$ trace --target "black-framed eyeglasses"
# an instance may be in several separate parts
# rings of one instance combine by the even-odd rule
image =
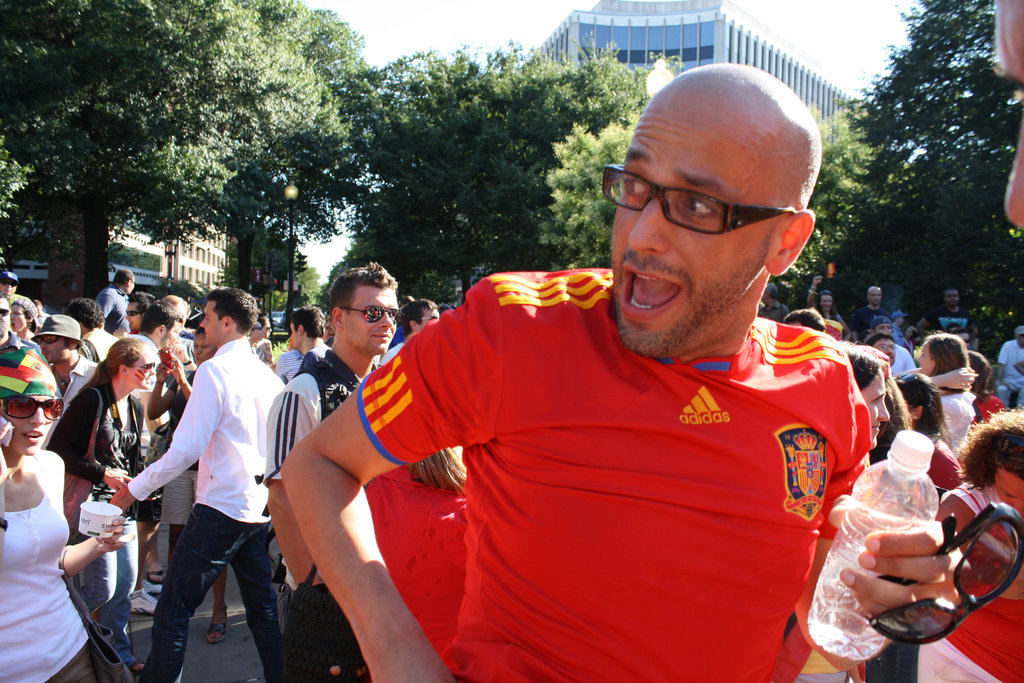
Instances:
[[[991,504],[941,547],[938,554],[949,553],[952,549],[965,546],[962,558],[954,570],[954,583],[961,602],[955,605],[941,598],[925,599],[884,612],[869,620],[870,625],[881,634],[891,639],[906,643],[921,644],[932,642],[948,636],[974,611],[995,599],[1014,581],[1021,566],[1023,545],[1024,524],[1015,510],[1006,504]]]
[[[637,211],[644,209],[651,200],[657,198],[660,202],[663,214],[668,221],[683,228],[704,234],[719,234],[786,213],[794,213],[798,210],[791,207],[780,208],[730,204],[710,196],[690,190],[664,187],[627,171],[620,165],[609,165],[604,168],[603,189],[604,196],[618,206]]]
[[[40,400],[27,396],[20,396],[3,399],[0,403],[4,413],[10,418],[23,419],[32,417],[38,409],[42,409],[45,417],[50,420],[55,420],[63,413],[65,402],[59,398],[52,398],[45,400]]]
[[[129,310],[125,312],[128,317],[133,317],[142,314],[138,311]]]
[[[131,366],[131,367],[145,371],[147,373],[154,372],[159,362],[150,362],[142,365],[135,366]]]
[[[53,344],[60,340],[64,338],[57,335],[47,334],[42,335],[36,335],[32,340],[47,344]]]
[[[376,323],[382,319],[385,313],[393,323],[397,322],[401,313],[399,309],[395,308],[388,308],[376,305],[371,305],[361,309],[346,307],[339,307],[345,310],[361,313],[364,319],[367,323]]]
[[[1010,434],[1002,434],[997,441],[997,450],[999,459],[1003,459],[1024,460],[1024,437]]]

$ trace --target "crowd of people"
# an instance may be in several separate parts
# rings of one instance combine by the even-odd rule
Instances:
[[[636,127],[624,164],[605,167],[602,193],[617,206],[612,233],[612,269],[497,274],[484,279],[449,313],[424,298],[399,303],[397,281],[376,262],[346,270],[332,283],[326,308],[302,307],[289,319],[291,349],[276,358],[255,299],[237,288],[215,288],[206,296],[198,329],[187,331],[188,302],[134,292],[134,275],[122,269],[95,299],[75,298],[54,315],[16,295],[17,275],[0,271],[0,584],[4,597],[0,677],[21,681],[91,681],[85,630],[68,592],[80,592],[125,662],[144,681],[180,681],[191,619],[209,590],[222,592],[206,638],[214,644],[226,636],[222,579],[231,565],[266,680],[459,680],[1013,681],[1024,671],[1022,579],[935,645],[894,645],[866,665],[820,652],[807,636],[806,619],[817,576],[845,514],[854,481],[903,428],[921,431],[935,443],[931,475],[959,529],[996,500],[1024,513],[1024,409],[1016,407],[1024,380],[1024,325],[1003,348],[995,381],[984,357],[971,356],[979,331],[953,290],[910,331],[904,312],[884,310],[878,286],[846,322],[820,277],[811,281],[807,310],[787,311],[771,282],[797,260],[815,225],[808,204],[820,165],[821,141],[815,119],[790,89],[759,69],[715,64],[687,71],[654,97]],[[943,604],[962,599],[958,553],[944,553],[940,519],[900,532],[876,532],[844,578],[869,616],[931,598]],[[1024,78],[1024,3],[999,0],[999,53],[1009,74]],[[122,511],[106,538],[82,537],[76,519],[83,500],[108,501]],[[126,628],[132,610],[153,611],[151,651],[134,653]],[[1024,170],[1019,156],[1006,201],[1010,220],[1024,226]],[[174,532],[165,564],[153,541],[161,520]],[[282,558],[279,573],[268,550],[271,523]]]

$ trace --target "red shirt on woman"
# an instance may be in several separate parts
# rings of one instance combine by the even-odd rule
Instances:
[[[412,479],[408,467],[401,467],[376,477],[365,489],[372,515],[377,543],[395,586],[439,655],[455,637],[458,612],[465,592],[466,552],[464,537],[466,528],[465,497],[455,492],[433,488]]]

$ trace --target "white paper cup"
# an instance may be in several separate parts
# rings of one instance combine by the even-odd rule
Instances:
[[[87,501],[82,504],[79,525],[79,531],[86,536],[104,538],[112,536],[111,528],[114,519],[123,516],[120,508],[110,503],[94,501]]]

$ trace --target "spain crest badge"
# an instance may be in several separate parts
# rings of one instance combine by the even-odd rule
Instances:
[[[809,521],[819,512],[823,504],[827,474],[826,445],[825,439],[812,428],[804,424],[790,424],[775,433],[785,460],[786,482],[786,492],[785,509]]]

